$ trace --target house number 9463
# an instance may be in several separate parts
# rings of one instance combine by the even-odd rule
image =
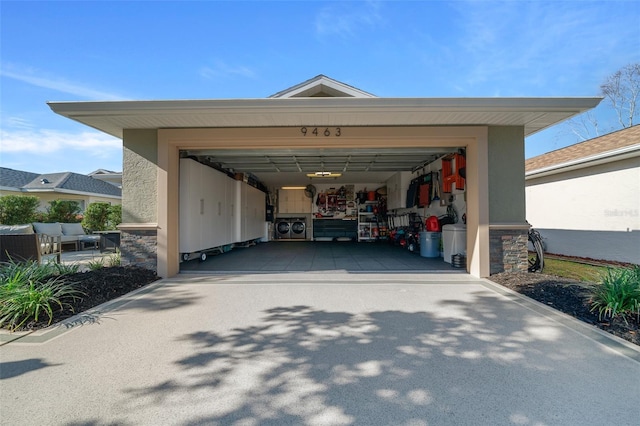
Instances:
[[[332,136],[337,137],[341,137],[341,128],[339,127],[331,128],[327,127],[323,129],[324,128],[312,127],[314,128],[308,127],[301,127],[300,132],[305,136],[314,136],[319,137],[317,136],[330,137]]]

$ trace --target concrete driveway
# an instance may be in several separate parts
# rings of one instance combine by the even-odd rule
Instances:
[[[640,350],[632,346],[493,284],[461,274],[366,274],[332,272],[249,275],[186,276],[161,281],[83,319],[84,324],[30,335],[0,347],[0,423],[10,425],[373,425],[636,425],[640,416]]]

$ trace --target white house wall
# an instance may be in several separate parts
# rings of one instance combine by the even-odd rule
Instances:
[[[606,164],[526,181],[526,191],[527,220],[533,227],[540,228],[574,230],[625,231],[640,230],[640,157],[614,163]]]
[[[528,180],[526,188],[526,201],[527,219],[532,226],[541,232],[547,252],[595,259],[612,260],[640,264],[640,158],[633,158],[616,162]]]

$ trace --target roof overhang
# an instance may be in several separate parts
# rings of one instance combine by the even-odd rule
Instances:
[[[280,127],[301,126],[454,126],[523,126],[526,137],[597,106],[603,98],[597,97],[581,97],[577,98],[286,98],[199,100],[74,102],[47,102],[51,109],[58,114],[121,139],[124,129]]]
[[[529,171],[525,173],[525,180],[529,180],[571,171],[624,160],[630,158],[635,158],[640,156],[640,144],[636,144],[605,152],[586,157],[549,166]]]

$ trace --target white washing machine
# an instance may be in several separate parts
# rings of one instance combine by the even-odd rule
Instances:
[[[466,224],[449,224],[442,227],[442,237],[444,256],[444,261],[448,263],[452,263],[452,255],[459,254],[466,254],[467,250],[466,243]]]
[[[295,239],[306,239],[306,218],[292,218],[290,225],[290,238]]]
[[[275,225],[275,239],[291,239],[291,224],[289,218],[277,218]]]

